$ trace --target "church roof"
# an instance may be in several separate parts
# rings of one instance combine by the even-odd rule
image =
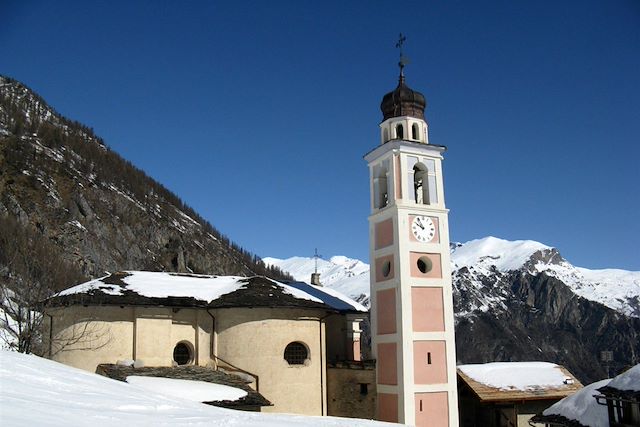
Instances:
[[[134,271],[125,271],[110,274],[64,290],[56,294],[47,301],[51,306],[58,306],[79,304],[86,305],[125,305],[215,308],[254,307],[311,308],[339,312],[367,312],[366,308],[356,302],[334,290],[299,282],[282,283],[262,276],[245,277],[233,276],[218,276],[160,272]]]
[[[424,95],[419,92],[413,90],[406,85],[404,75],[400,74],[398,86],[392,91],[384,95],[380,108],[383,114],[383,121],[393,117],[410,116],[424,120],[424,111],[426,107],[426,101]]]

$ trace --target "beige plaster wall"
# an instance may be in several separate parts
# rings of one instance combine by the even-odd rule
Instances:
[[[56,361],[78,368],[94,372],[98,364],[105,363],[114,363],[118,360],[134,358],[134,330],[134,308],[106,307],[92,307],[74,306],[63,309],[59,308],[50,310],[46,313],[52,316],[52,333],[53,339],[50,346],[51,358]],[[47,326],[51,328],[51,321],[47,316]]]
[[[171,366],[173,362],[173,349],[178,342],[186,342],[193,349],[194,363],[203,365],[210,364],[210,338],[212,320],[204,310],[160,308],[106,306],[96,307],[71,306],[71,307],[51,309],[47,312],[53,317],[52,359],[68,365],[94,372],[99,363],[115,363],[119,360],[130,359],[141,361],[147,366]]]
[[[313,415],[327,414],[326,389],[326,359],[327,333],[334,344],[328,347],[339,357],[346,357],[346,325],[344,316],[334,315],[327,317],[325,311],[291,309],[243,308],[209,310],[215,318],[215,334],[213,327],[214,319],[203,309],[175,309],[159,307],[119,307],[115,306],[95,307],[73,306],[53,309],[48,312],[53,318],[53,346],[52,359],[94,373],[97,365],[127,359],[141,360],[145,366],[171,366],[173,362],[173,349],[178,342],[187,342],[194,351],[194,364],[213,365],[212,354],[216,355],[225,361],[259,377],[259,391],[275,405],[262,410],[270,412],[286,412]],[[305,365],[289,365],[284,358],[284,348],[293,341],[302,342],[309,349],[309,359]],[[79,331],[83,331],[83,340],[76,340]]]
[[[216,354],[225,361],[259,376],[259,392],[272,402],[275,406],[263,408],[263,412],[283,412],[316,415],[326,414],[326,356],[324,352],[326,337],[324,327],[319,321],[325,314],[319,311],[315,313],[310,310],[257,308],[213,309],[216,320],[216,333],[215,344]],[[303,343],[309,349],[309,358],[305,365],[289,365],[284,358],[285,347],[290,343],[295,341]]]

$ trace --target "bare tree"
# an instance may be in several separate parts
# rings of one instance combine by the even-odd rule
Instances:
[[[5,346],[21,352],[43,354],[41,346],[42,340],[43,312],[46,299],[58,290],[82,279],[78,269],[71,266],[58,254],[58,248],[45,237],[10,217],[0,218],[0,327],[5,331],[0,336]]]

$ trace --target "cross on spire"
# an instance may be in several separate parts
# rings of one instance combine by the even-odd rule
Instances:
[[[405,36],[401,33],[400,32],[398,40],[395,46],[399,49],[400,57],[399,63],[398,64],[400,68],[400,77],[402,78],[404,77],[403,70],[405,65],[408,64],[408,58],[404,56],[403,51],[403,45],[406,40],[406,36]]]

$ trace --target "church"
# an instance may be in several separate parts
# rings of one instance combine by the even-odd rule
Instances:
[[[50,299],[46,313],[48,330],[48,353],[53,360],[92,372],[113,370],[109,365],[131,365],[135,368],[197,366],[220,370],[241,378],[272,405],[262,407],[265,412],[281,412],[328,416],[327,399],[328,364],[339,362],[358,362],[360,358],[360,323],[366,316],[366,307],[330,289],[301,282],[282,283],[263,277],[212,276],[159,272],[126,271],[114,273],[62,291]],[[331,381],[340,382],[347,377],[331,370]],[[346,384],[337,384],[332,389],[343,388]]]
[[[383,97],[379,145],[364,156],[370,170],[370,202],[369,231],[371,272],[370,293],[371,351],[374,361],[361,361],[361,323],[368,315],[365,307],[330,289],[301,282],[282,283],[263,277],[230,277],[131,271],[114,273],[60,292],[50,299],[47,310],[50,357],[57,361],[91,371],[104,364],[131,362],[133,366],[162,367],[193,365],[232,372],[247,379],[248,384],[272,404],[261,410],[316,415],[357,416],[420,426],[437,427],[458,426],[458,408],[453,306],[449,248],[448,211],[445,205],[442,163],[446,147],[429,143],[425,96],[406,85],[402,53],[398,86]]]

